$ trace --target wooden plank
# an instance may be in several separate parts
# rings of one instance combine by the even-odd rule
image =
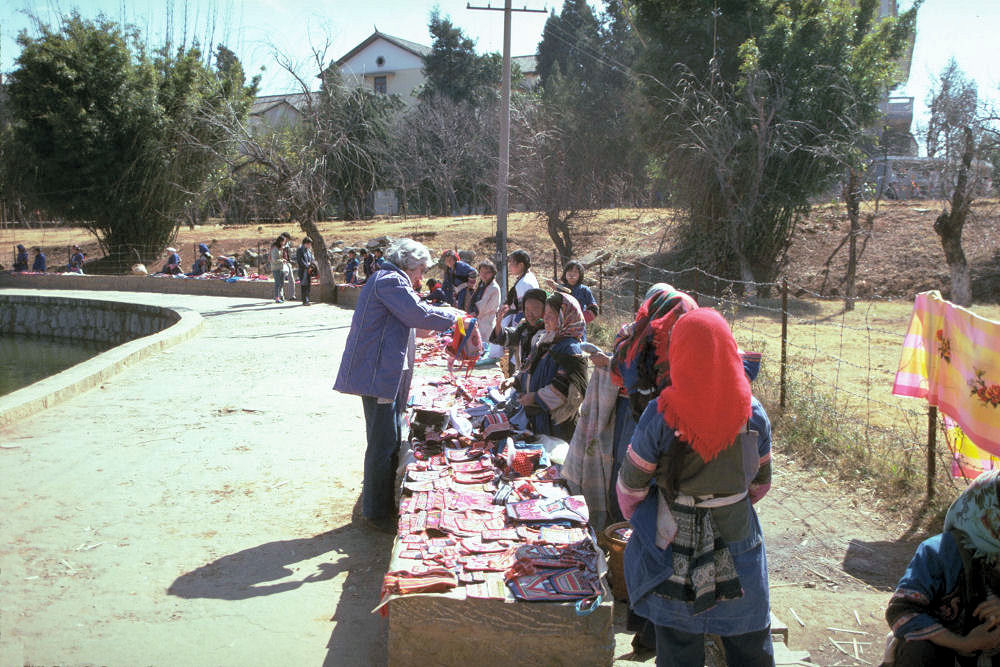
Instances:
[[[389,627],[388,652],[390,667],[424,667],[428,665],[456,666],[501,664],[586,665],[610,665],[614,659],[613,603],[607,598],[591,615],[578,616],[573,605],[565,603],[508,603],[498,600],[469,599],[459,600],[438,596],[411,596],[394,599],[389,604]]]

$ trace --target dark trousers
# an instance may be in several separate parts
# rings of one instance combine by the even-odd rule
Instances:
[[[663,626],[655,626],[657,655],[656,660],[657,667],[702,667],[705,663],[704,634],[691,634]],[[769,627],[764,630],[721,638],[725,652],[727,665],[743,667],[773,667],[774,663],[773,649]]]
[[[364,462],[364,477],[362,489],[362,513],[366,518],[375,520],[393,516],[395,508],[395,476],[400,445],[402,410],[397,409],[397,404],[401,403],[398,398],[392,403],[379,403],[376,397],[362,396],[366,426],[367,444]]]
[[[299,275],[301,299],[304,302],[308,302],[311,286],[311,279],[308,273],[308,269],[299,268]]]

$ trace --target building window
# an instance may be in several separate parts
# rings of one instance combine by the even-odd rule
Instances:
[[[375,76],[374,79],[374,92],[381,94],[386,94],[387,90],[387,76]]]
[[[378,67],[382,67],[384,65],[385,61],[384,57],[379,55],[376,59],[376,64]]]

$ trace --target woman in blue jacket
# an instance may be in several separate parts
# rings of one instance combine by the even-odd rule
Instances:
[[[460,313],[454,309],[430,306],[413,289],[413,284],[419,284],[425,271],[432,263],[430,253],[424,245],[409,239],[400,239],[389,248],[383,266],[364,285],[359,295],[334,389],[344,393],[360,395],[365,415],[367,439],[362,492],[362,516],[374,528],[390,532],[394,531],[394,477],[401,438],[401,422],[409,394],[415,355],[415,329],[444,331],[452,327]]]

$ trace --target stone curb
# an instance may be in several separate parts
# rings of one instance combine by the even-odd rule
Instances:
[[[136,362],[193,337],[201,331],[205,322],[199,312],[183,307],[156,307],[169,312],[177,321],[159,332],[126,342],[57,374],[48,377],[0,398],[0,429],[28,416],[76,396],[104,382]],[[78,301],[79,299],[56,297],[44,297],[55,301]],[[113,303],[124,303],[107,299]]]

